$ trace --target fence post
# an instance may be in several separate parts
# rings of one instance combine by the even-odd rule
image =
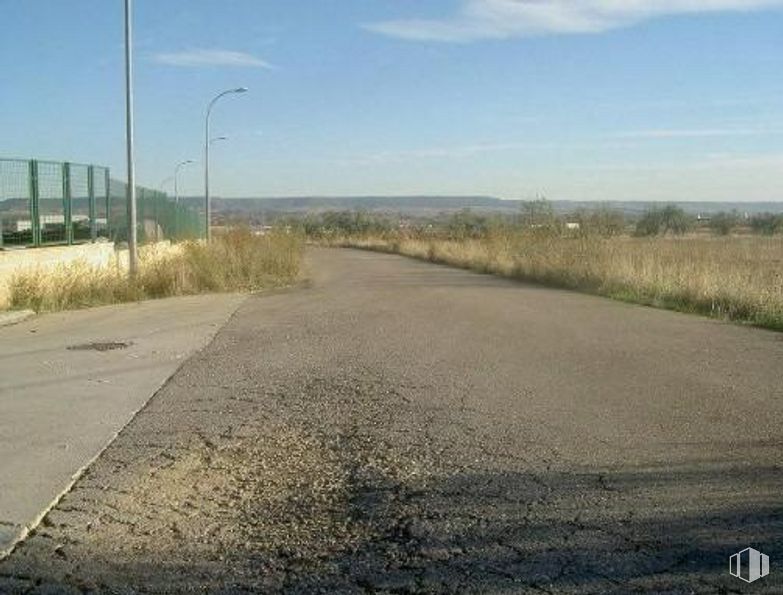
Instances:
[[[105,168],[105,188],[106,194],[105,199],[106,211],[106,235],[109,240],[112,241],[111,229],[110,225],[111,217],[111,213],[110,208],[111,204],[110,198],[111,194],[110,189],[110,172],[109,168]]]
[[[88,195],[89,205],[90,233],[91,242],[95,243],[97,239],[97,232],[96,209],[94,187],[94,166],[89,164],[87,174]]]
[[[169,212],[171,213],[173,221],[172,242],[179,242],[180,240],[179,235],[180,231],[179,214],[179,205],[175,203],[174,205],[170,205],[171,207]]]
[[[159,220],[159,196],[157,192],[153,194],[153,209],[155,224],[155,241],[156,243],[160,241]]]
[[[70,163],[64,162],[62,165],[63,201],[63,205],[65,240],[68,245],[73,245],[73,229],[71,211],[72,207],[71,200],[70,175],[71,171]]]
[[[35,160],[30,160],[29,165],[29,189],[30,203],[31,225],[32,240],[33,246],[37,247],[41,245],[41,229],[39,215],[39,200],[38,177],[38,162]]]
[[[144,189],[136,186],[138,212],[136,225],[137,243],[146,243],[146,226],[147,206],[146,193]],[[129,230],[130,228],[130,220],[129,222]]]
[[[2,212],[0,212],[0,250],[3,250],[3,246],[4,238],[3,239],[4,231],[4,224]]]

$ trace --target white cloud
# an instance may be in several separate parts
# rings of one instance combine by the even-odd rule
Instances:
[[[567,143],[552,141],[541,142],[537,141],[511,142],[480,142],[469,144],[459,144],[414,148],[395,151],[388,151],[349,156],[333,160],[338,164],[343,166],[366,165],[376,165],[402,163],[423,160],[448,160],[474,157],[486,154],[499,153],[520,153],[527,151],[555,150],[560,151],[564,149],[594,151],[596,147],[607,148],[625,148],[634,146],[633,142],[619,141],[613,142],[601,142]]]
[[[783,154],[777,153],[735,154],[727,153],[725,154],[717,154],[707,155],[703,165],[708,166],[715,166],[724,170],[734,168],[752,168],[771,167],[779,170],[783,169]]]
[[[446,159],[475,156],[479,154],[510,151],[522,149],[537,145],[521,142],[506,142],[502,143],[482,143],[458,145],[439,146],[373,153],[345,158],[337,160],[340,165],[372,165],[403,162],[422,159]]]
[[[178,52],[154,54],[153,59],[157,62],[173,66],[186,67],[194,67],[215,66],[238,67],[272,68],[271,64],[250,54],[234,51],[219,49],[194,49]]]
[[[731,11],[740,12],[783,6],[783,0],[461,0],[462,4],[456,15],[442,19],[416,19],[396,20],[367,24],[365,28],[386,35],[411,40],[453,42],[467,42],[482,39],[498,39],[553,34],[596,33],[633,25],[642,21],[662,16]]]
[[[722,137],[745,136],[754,136],[772,134],[777,134],[781,131],[777,129],[762,129],[748,128],[744,129],[736,128],[713,128],[711,129],[654,129],[618,132],[612,135],[614,138],[633,139],[665,139],[688,138]]]

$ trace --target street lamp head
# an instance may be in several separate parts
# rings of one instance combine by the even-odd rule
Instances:
[[[219,100],[229,94],[243,94],[249,90],[245,87],[240,87],[224,91],[213,98],[207,107],[205,118],[204,166],[205,180],[205,229],[207,242],[211,239],[211,223],[210,204],[211,206],[209,183],[209,159],[210,145],[215,141],[210,136],[210,118],[213,107]]]

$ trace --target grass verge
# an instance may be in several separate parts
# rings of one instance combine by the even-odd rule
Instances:
[[[605,238],[590,236],[569,237],[530,233],[508,233],[473,239],[414,238],[394,235],[338,238],[330,240],[329,244],[401,254],[432,262],[609,297],[615,299],[750,324],[783,332],[783,237],[767,237]]]
[[[76,263],[52,269],[27,271],[16,274],[11,280],[9,287],[9,301],[12,309],[31,309],[37,312],[49,312],[148,299],[212,292],[252,291],[289,285],[296,280],[300,272],[304,245],[303,238],[297,234],[275,233],[263,236],[256,236],[246,230],[233,230],[215,238],[211,243],[190,242],[174,245],[165,250],[152,246],[141,248],[139,255],[139,272],[135,279],[129,279],[125,268],[117,258],[109,267],[102,268]]]

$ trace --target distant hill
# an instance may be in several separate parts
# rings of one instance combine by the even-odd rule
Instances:
[[[487,196],[367,196],[336,197],[234,198],[213,198],[214,213],[226,216],[262,218],[266,215],[275,216],[285,214],[300,215],[306,213],[320,213],[328,211],[366,211],[370,213],[400,215],[423,218],[452,213],[467,209],[484,214],[513,214],[521,211],[523,200],[508,200]],[[680,201],[659,202],[621,201],[550,201],[557,214],[571,213],[581,209],[588,210],[605,207],[623,212],[626,216],[634,217],[656,206],[673,203],[694,215],[699,214],[708,215],[723,211],[736,211],[752,215],[761,212],[783,213],[783,202],[702,202]],[[30,209],[27,199],[0,199],[0,212],[25,212]],[[203,197],[188,197],[180,199],[193,208],[203,209]]]
[[[213,199],[213,208],[216,213],[235,216],[272,214],[335,211],[344,210],[407,215],[426,217],[468,209],[479,213],[512,214],[520,211],[523,200],[508,200],[484,196],[353,196],[347,197],[238,198],[227,199],[219,198]],[[763,212],[783,213],[783,202],[702,202],[680,201],[659,202],[619,201],[550,201],[556,213],[566,214],[580,209],[593,210],[602,206],[621,211],[628,216],[638,215],[655,206],[674,204],[695,215],[735,210],[751,214]],[[189,197],[184,200],[194,208],[203,207],[203,197]]]
[[[214,199],[213,204],[216,212],[250,213],[269,212],[317,212],[341,210],[361,210],[373,212],[397,212],[410,213],[456,211],[466,209],[472,209],[478,211],[494,211],[511,212],[519,209],[519,201],[509,201],[483,196],[414,196],[396,197],[374,196],[356,196],[352,197],[318,197]],[[188,203],[200,206],[203,198],[187,198]]]

